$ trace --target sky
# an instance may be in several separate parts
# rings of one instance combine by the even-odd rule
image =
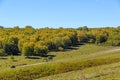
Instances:
[[[44,27],[57,28],[61,27],[70,28],[75,28],[83,26],[94,27],[113,27],[120,26],[120,0],[0,0],[0,25],[6,27],[15,27],[13,26],[25,27],[26,25],[30,25],[34,27],[35,28],[40,28]]]

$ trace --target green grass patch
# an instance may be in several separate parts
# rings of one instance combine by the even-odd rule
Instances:
[[[82,70],[71,71],[69,72],[58,74],[45,77],[37,79],[35,80],[119,80],[120,78],[120,62],[115,63],[102,65],[98,66],[100,65],[94,67],[86,68]]]
[[[52,56],[52,60],[53,62],[56,61],[65,61],[69,60],[68,61],[72,59],[78,59],[83,58],[91,54],[96,54],[94,53],[99,52],[112,49],[116,48],[117,47],[107,46],[99,46],[92,44],[87,44],[85,45],[80,45],[75,47],[71,47],[71,48],[64,51],[59,51],[57,52],[53,51],[48,53],[48,55]],[[7,56],[5,57],[1,57],[0,60],[0,70],[2,70],[8,68],[13,65],[17,66],[21,66],[26,65],[38,63],[45,61],[47,61],[43,58],[38,56],[37,58],[37,56],[33,56],[28,58],[24,58],[23,56],[14,56],[14,60],[11,59],[11,56]]]
[[[31,80],[46,76],[62,73],[63,73],[76,70],[81,70],[90,67],[98,66],[99,65],[108,64],[116,62],[119,62],[120,60],[119,56],[120,56],[119,52],[110,52],[104,53],[105,50],[116,49],[116,47],[106,46],[108,47],[103,46],[91,45],[82,45],[84,46],[75,47],[76,49],[71,50],[67,50],[63,52],[50,52],[49,55],[55,55],[55,56],[52,61],[38,65],[28,66],[19,68],[15,68],[11,69],[10,68],[6,68],[0,71],[0,80]],[[12,65],[17,65],[25,63],[30,64],[40,62],[42,62],[41,59],[35,57],[31,57],[28,59],[22,59],[18,57],[13,58],[18,61],[14,62],[11,62]]]
[[[105,58],[91,59],[79,60],[75,61],[77,60],[62,62],[56,62],[45,64],[33,66],[26,67],[22,68],[10,69],[6,71],[1,71],[0,74],[0,80],[17,80],[15,79],[22,80],[30,80],[41,77],[52,75],[60,73],[62,73],[76,70],[80,70],[90,67],[98,66],[99,65],[108,64],[116,62],[119,62],[120,60],[119,56],[118,59],[116,56],[115,58],[113,57],[109,58],[111,57],[107,57]]]

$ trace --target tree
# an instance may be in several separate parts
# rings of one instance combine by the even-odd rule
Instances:
[[[4,48],[3,47],[2,41],[0,41],[0,49]]]
[[[0,27],[2,29],[5,27],[1,26]]]
[[[77,30],[84,31],[88,31],[90,29],[86,26],[81,26],[83,27],[78,27]]]
[[[0,49],[0,55],[1,57],[6,56],[4,49]]]
[[[78,41],[81,42],[88,42],[88,38],[85,32],[81,31],[79,31],[77,35],[78,37]]]
[[[110,34],[106,43],[113,46],[119,46],[120,44],[120,32],[115,32],[117,31],[114,32]]]
[[[33,56],[34,54],[34,46],[29,43],[24,43],[22,50],[22,55],[25,56],[30,57],[28,56]]]
[[[48,52],[48,50],[47,46],[36,45],[34,48],[34,51],[35,55],[40,56],[46,56]]]
[[[56,37],[54,40],[54,44],[56,48],[57,51],[59,47],[63,47],[64,45],[62,41],[62,37]]]
[[[8,55],[18,55],[19,52],[18,47],[18,38],[16,37],[11,37],[9,38],[5,41],[5,42],[3,46],[3,48]]]
[[[68,48],[72,43],[70,38],[68,36],[64,36],[62,39],[62,41],[64,45],[63,46],[64,48]]]
[[[95,39],[95,43],[97,44],[101,43],[105,43],[107,40],[108,36],[108,32],[103,29],[94,29],[91,31],[93,36]]]
[[[19,26],[14,26],[14,28],[12,29],[19,30],[20,29]]]
[[[120,29],[120,26],[116,27],[119,29]]]

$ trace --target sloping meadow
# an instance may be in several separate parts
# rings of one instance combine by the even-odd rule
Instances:
[[[118,54],[120,53],[116,53],[112,58],[111,54],[110,57],[108,54],[105,58],[104,56],[99,58],[100,57],[85,59],[81,60],[77,59],[79,60],[73,60],[61,62],[51,62],[44,64],[32,66],[18,68],[8,69],[4,70],[0,72],[0,80],[31,80],[46,76],[53,75],[55,74],[67,72],[76,70],[80,70],[86,68],[100,65],[107,64],[111,63],[118,62],[120,61],[120,57],[119,59]],[[116,55],[118,56],[115,56]]]

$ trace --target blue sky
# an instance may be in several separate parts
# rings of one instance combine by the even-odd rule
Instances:
[[[46,27],[50,27],[54,28],[63,27],[67,28],[68,27],[76,28],[81,26],[96,27],[102,27],[111,26],[111,27],[120,25],[120,0],[0,0],[0,25],[4,26],[5,27],[13,27],[19,25],[17,26],[23,27],[27,25],[30,25],[36,28]]]

